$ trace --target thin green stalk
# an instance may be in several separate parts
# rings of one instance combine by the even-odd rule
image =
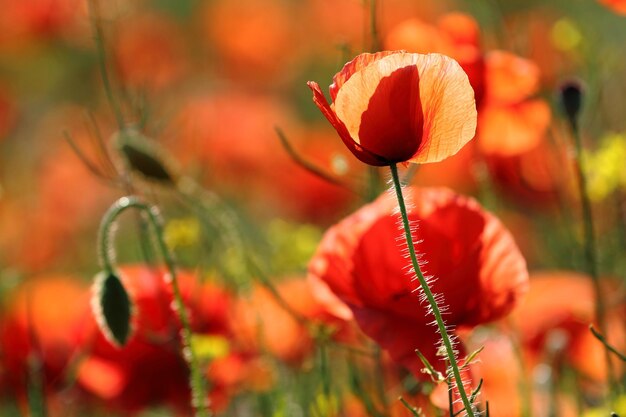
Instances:
[[[370,47],[370,51],[373,53],[378,52],[381,48],[378,31],[377,12],[377,0],[369,0],[370,12],[370,43],[371,41]]]
[[[31,417],[47,417],[48,415],[46,400],[44,392],[44,377],[42,358],[42,350],[40,342],[33,325],[33,304],[32,293],[29,292],[27,302],[27,312],[28,336],[30,340],[32,353],[29,355],[27,363],[27,396],[28,406]]]
[[[386,394],[384,377],[384,367],[382,355],[382,350],[378,344],[375,348],[375,356],[376,368],[378,373],[380,377],[375,379],[376,389],[385,413],[388,413],[389,405]]]
[[[624,362],[626,362],[626,355],[625,355],[616,349],[616,348],[609,344],[605,337],[596,330],[593,326],[594,325],[590,325],[589,328],[591,332],[605,347],[605,348],[613,353],[620,359]]]
[[[92,21],[92,26],[98,57],[100,72],[108,102],[112,109],[117,123],[121,131],[125,128],[125,124],[120,105],[115,99],[106,64],[106,53],[104,43],[104,39],[98,4],[98,0],[88,0],[89,14]]]
[[[394,163],[390,165],[393,182],[400,210],[406,241],[414,271],[422,289],[427,299],[438,326],[454,378],[462,400],[465,409],[469,417],[474,417],[474,410],[465,391],[458,364],[453,347],[451,339],[448,333],[438,305],[434,296],[421,270],[417,259],[406,208],[402,192],[402,186],[398,174],[397,165]]]
[[[146,214],[154,230],[158,247],[162,255],[170,276],[175,306],[174,311],[182,324],[181,337],[183,356],[190,366],[190,385],[192,393],[192,405],[195,410],[195,417],[207,417],[211,415],[206,403],[207,395],[205,382],[199,362],[192,348],[192,332],[190,323],[180,290],[177,278],[174,260],[165,242],[162,222],[156,207],[147,205],[135,197],[123,197],[117,201],[105,215],[102,222],[99,251],[103,269],[107,272],[113,272],[113,264],[110,250],[112,246],[110,240],[112,236],[111,229],[116,219],[121,213],[130,208],[134,208]]]
[[[578,180],[578,185],[580,197],[584,231],[584,252],[587,270],[591,277],[595,296],[595,316],[601,334],[607,335],[607,327],[605,311],[605,303],[601,288],[597,255],[597,246],[594,228],[592,208],[587,185],[586,168],[584,164],[582,140],[577,121],[573,118],[570,122],[570,126],[575,147],[574,162]],[[607,366],[607,375],[610,397],[613,398],[615,394],[615,390],[614,386],[615,376],[610,353],[608,349],[605,349],[605,358]]]

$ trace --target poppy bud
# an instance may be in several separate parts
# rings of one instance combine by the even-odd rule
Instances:
[[[119,277],[112,272],[106,272],[102,271],[96,276],[93,289],[92,310],[100,329],[109,342],[118,347],[124,346],[127,342],[131,334],[131,302],[128,294]]]
[[[572,126],[576,126],[582,103],[584,86],[579,81],[573,80],[564,82],[561,86],[559,92],[560,96],[560,100],[563,110],[566,115],[569,122]]]
[[[159,156],[157,150],[149,144],[147,139],[140,135],[138,132],[128,131],[119,135],[117,139],[118,148],[131,170],[138,172],[147,179],[162,183],[173,184],[176,182],[173,176]]]

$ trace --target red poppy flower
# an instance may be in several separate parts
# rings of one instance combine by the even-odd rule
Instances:
[[[117,41],[114,48],[116,62],[120,78],[127,87],[145,89],[152,91],[161,89],[169,86],[181,79],[188,67],[183,38],[180,28],[176,26],[174,22],[165,16],[157,14],[137,14],[129,17],[118,26],[116,34]]]
[[[393,359],[407,367],[419,378],[422,365],[413,350],[419,349],[442,370],[442,365],[436,356],[437,343],[440,338],[424,305],[421,305],[415,292],[416,284],[407,273],[409,262],[404,255],[398,229],[395,198],[386,194],[328,230],[310,264],[310,278],[328,303],[332,292],[336,298],[332,312],[344,318],[354,318],[363,331],[388,351]],[[493,215],[486,212],[472,199],[455,194],[447,189],[431,188],[407,188],[405,194],[414,205],[409,211],[410,221],[419,221],[418,237],[423,240],[416,248],[421,257],[425,274],[436,278],[431,285],[433,292],[443,295],[447,308],[446,317],[448,326],[470,327],[502,317],[512,308],[527,286],[527,273],[525,263],[510,234]]]
[[[313,100],[338,133],[345,145],[360,160],[368,165],[381,166],[401,162],[423,163],[440,161],[454,154],[474,136],[476,125],[476,111],[473,91],[465,73],[457,62],[450,58],[439,54],[420,55],[397,51],[387,51],[374,54],[361,54],[345,65],[341,71],[334,76],[330,91],[332,106],[328,103],[318,84],[314,82],[307,83],[314,93]]]

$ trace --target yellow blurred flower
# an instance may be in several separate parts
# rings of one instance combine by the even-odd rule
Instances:
[[[624,168],[624,161],[626,161],[626,133],[619,134],[613,133],[603,138],[600,146],[598,150],[594,152],[588,152],[584,154],[587,171],[588,181],[588,190],[591,199],[595,201],[601,201],[619,189],[626,188],[626,171]]]
[[[190,218],[174,219],[169,221],[166,226],[165,231],[165,240],[168,247],[172,250],[183,247],[191,247],[198,243],[200,235],[200,226],[199,222],[196,218],[188,217]]]

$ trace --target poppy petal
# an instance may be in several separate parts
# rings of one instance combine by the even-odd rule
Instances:
[[[401,52],[399,51],[383,51],[372,54],[370,53],[362,53],[349,62],[345,64],[341,71],[336,74],[333,78],[333,82],[329,88],[330,95],[333,102],[335,101],[338,91],[347,80],[356,72],[376,61],[386,56]]]
[[[352,139],[343,122],[338,118],[333,110],[330,106],[319,85],[316,82],[310,81],[307,84],[313,93],[313,100],[322,113],[335,129],[345,145],[357,158],[366,164],[370,165],[379,166],[387,165],[388,163],[365,149]]]
[[[437,162],[455,154],[475,135],[477,115],[473,90],[466,74],[456,61],[446,56],[438,54],[419,55],[418,66],[418,71],[420,75],[420,99],[424,115],[423,137],[418,152],[408,161],[418,163]]]
[[[412,157],[419,147],[423,125],[423,117],[421,105],[419,98],[419,76],[416,66],[411,65],[396,70],[388,76],[381,79],[375,91],[369,101],[367,109],[362,113],[358,136],[363,147],[391,162],[403,162]]]
[[[416,376],[424,375],[420,372],[424,366],[415,352],[417,348],[433,366],[441,372],[445,371],[445,364],[437,356],[438,345],[441,338],[437,332],[436,327],[425,323],[416,323],[415,321],[398,316],[391,315],[387,312],[373,309],[361,308],[354,311],[355,320],[364,333],[379,343],[382,348],[388,351],[393,360],[409,369]]]

